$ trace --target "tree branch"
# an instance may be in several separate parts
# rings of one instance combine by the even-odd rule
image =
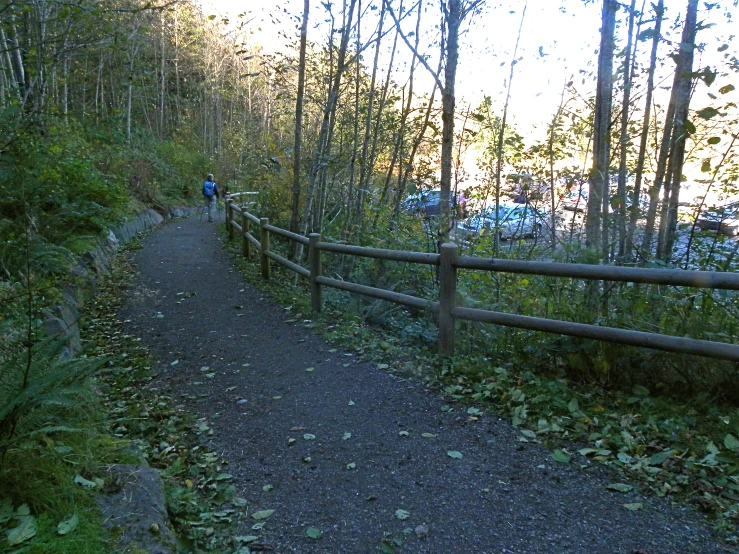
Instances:
[[[389,0],[384,0],[387,9],[396,24],[399,33],[404,42],[414,55],[427,70],[431,74],[440,90],[446,90],[439,77],[439,73],[436,73],[429,65],[425,58],[419,54],[417,50],[409,41],[400,28],[400,23],[391,6]]]

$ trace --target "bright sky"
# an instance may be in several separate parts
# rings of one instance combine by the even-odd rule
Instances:
[[[534,127],[544,128],[557,108],[564,83],[573,77],[582,95],[589,96],[594,88],[594,71],[597,65],[597,53],[602,1],[588,0],[529,0],[517,57],[522,58],[515,68],[509,114],[509,118],[525,136],[530,134]],[[457,80],[458,105],[468,102],[477,105],[486,94],[493,98],[493,105],[502,109],[512,54],[516,41],[524,3],[520,0],[488,1],[482,13],[466,23],[462,42]],[[218,13],[229,16],[233,21],[237,13],[248,12],[255,32],[254,38],[268,50],[283,50],[286,41],[277,34],[280,29],[293,36],[298,36],[297,26],[303,9],[303,0],[284,0],[277,5],[264,0],[203,0],[210,3]],[[419,49],[430,54],[429,64],[435,68],[438,58],[438,46],[431,43],[439,37],[433,28],[439,21],[438,3],[423,13],[423,26],[426,30]],[[713,56],[720,43],[718,36],[727,26],[719,8],[707,14],[702,1],[700,18],[719,23],[719,27],[699,33],[699,41],[711,39],[705,55]],[[309,40],[326,42],[326,11],[319,1],[311,0]],[[410,54],[404,44],[399,44],[399,54],[404,62],[396,65],[397,82],[405,82]],[[688,0],[665,0],[668,22],[684,10]],[[430,90],[432,82],[426,71],[422,69],[418,73],[417,91]],[[415,15],[403,26],[407,33],[412,31],[415,25]],[[365,63],[370,65],[373,54],[370,50],[364,57]],[[643,53],[649,48],[649,42],[640,42],[639,47]],[[663,34],[671,32],[671,25],[663,23]],[[383,43],[388,51],[392,41],[389,35]],[[369,21],[378,11],[372,11],[364,21]],[[369,34],[371,25],[365,25],[364,33]],[[617,34],[625,35],[625,29],[617,29]],[[641,0],[637,0],[637,10],[642,7]],[[672,36],[679,39],[679,28]],[[405,6],[411,5],[413,0],[405,0]],[[649,15],[650,3],[645,5]]]
[[[563,85],[572,78],[582,98],[592,97],[595,86],[602,0],[528,0],[517,56],[520,60],[515,67],[508,119],[527,140],[542,139],[560,101]],[[456,92],[458,111],[462,112],[468,103],[476,107],[486,94],[492,97],[494,109],[501,115],[505,97],[511,59],[517,37],[524,4],[523,0],[488,0],[481,14],[465,22],[461,42]],[[234,22],[238,13],[246,12],[254,42],[260,44],[268,51],[290,51],[287,41],[279,35],[279,30],[296,39],[291,42],[296,46],[304,0],[284,0],[276,6],[271,0],[201,0],[212,4],[204,11],[228,16]],[[732,11],[737,11],[736,0],[724,0],[729,8],[717,8],[707,13],[704,1],[700,3],[699,20],[717,25],[698,33],[698,43],[706,42],[703,52],[696,54],[695,69],[711,65],[715,67],[726,54],[737,56],[736,45],[730,41],[728,50],[720,55],[717,51],[737,25],[731,19]],[[420,51],[429,55],[429,64],[435,68],[438,62],[438,45],[439,3],[425,0],[426,9],[423,14]],[[327,41],[327,12],[319,1],[311,0],[309,40],[323,44]],[[687,0],[665,0],[666,12],[661,34],[667,39],[679,42],[681,26],[674,27],[675,18],[686,10]],[[400,41],[395,64],[395,81],[402,84],[406,82],[411,55],[405,45]],[[692,107],[698,109],[708,104],[707,94],[730,82],[720,76],[710,90],[698,82]],[[421,67],[416,74],[415,93],[422,94],[431,90],[432,80],[427,71]],[[363,21],[363,41],[375,30],[370,23],[377,14],[377,10],[368,12]],[[393,35],[384,38],[381,58],[387,66]],[[619,20],[617,49],[625,47],[626,23]],[[668,60],[662,73],[669,89],[674,64]],[[415,27],[415,13],[402,26],[406,33],[413,31]],[[646,57],[651,44],[647,41],[638,43],[639,51]],[[362,56],[366,66],[371,64],[374,52],[371,48]],[[657,91],[657,102],[666,102],[667,88]],[[335,17],[340,18],[341,0],[334,0]],[[664,56],[677,46],[663,45],[659,55]],[[651,0],[646,0],[647,19],[652,18]],[[404,0],[404,6],[414,5],[416,0]],[[643,30],[653,26],[651,21],[645,21]],[[642,9],[642,0],[637,0],[636,9]],[[400,0],[392,0],[396,11]],[[365,10],[369,0],[361,0]],[[619,18],[625,17],[622,9]]]

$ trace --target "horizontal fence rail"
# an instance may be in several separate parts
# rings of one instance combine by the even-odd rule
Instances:
[[[413,252],[372,248],[321,241],[321,235],[315,233],[307,237],[270,225],[268,218],[258,218],[233,201],[233,195],[226,195],[227,230],[231,239],[235,228],[240,233],[244,257],[249,255],[251,245],[260,250],[262,277],[269,280],[271,274],[270,261],[274,261],[308,279],[310,284],[312,309],[319,313],[322,308],[322,285],[387,301],[432,313],[436,316],[439,330],[439,351],[442,356],[451,356],[454,351],[455,320],[480,322],[679,353],[691,354],[710,358],[739,362],[739,345],[638,331],[456,306],[457,270],[462,269],[568,278],[730,290],[739,290],[739,273],[676,270],[481,258],[457,255],[457,246],[453,243],[441,244],[440,253]],[[439,299],[434,301],[397,292],[322,276],[322,252],[434,266],[438,267]],[[270,234],[308,246],[308,269],[270,250]],[[260,239],[251,234],[250,224],[259,225]]]
[[[739,361],[739,345],[651,333],[563,321],[469,308],[457,307],[452,310],[452,315],[459,319],[502,325],[506,326],[604,341],[634,346],[648,347],[671,352],[692,354],[717,359]]]
[[[619,266],[608,266],[515,260],[488,259],[465,256],[458,256],[454,263],[455,267],[460,268],[499,272],[596,280],[602,280],[651,284],[721,289],[739,290],[739,274],[734,273],[644,268],[635,268]]]
[[[316,246],[322,251],[374,258],[392,261],[408,262],[413,263],[433,265],[439,265],[440,254],[379,249],[324,242],[319,242]]]
[[[316,283],[351,292],[362,294],[368,296],[419,309],[427,309],[434,313],[438,312],[438,302],[431,302],[425,299],[420,298],[396,292],[339,280],[320,276],[316,278]]]

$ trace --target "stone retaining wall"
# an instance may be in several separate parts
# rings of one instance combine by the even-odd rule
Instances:
[[[89,297],[97,291],[97,279],[108,271],[111,258],[118,249],[141,233],[158,225],[168,219],[190,215],[197,211],[193,208],[178,208],[163,216],[150,208],[131,220],[109,230],[107,236],[99,240],[97,246],[81,255],[69,271],[70,281],[62,287],[62,302],[45,311],[41,327],[47,336],[67,335],[67,343],[62,352],[62,357],[73,357],[81,351],[81,341],[78,323],[81,311]]]
[[[161,478],[156,470],[148,467],[142,457],[142,464],[135,466],[111,466],[107,468],[109,480],[117,487],[106,494],[99,494],[96,499],[104,516],[104,523],[107,528],[116,530],[120,537],[117,547],[123,552],[146,552],[152,554],[173,554],[178,551],[175,535],[169,523]],[[135,218],[109,230],[106,237],[98,242],[97,246],[82,255],[70,270],[70,281],[62,287],[62,302],[46,311],[42,326],[48,336],[67,336],[66,345],[62,352],[63,357],[75,357],[82,349],[78,320],[86,302],[96,291],[98,278],[108,271],[111,258],[119,248],[139,235],[171,218],[191,215],[197,211],[193,208],[175,209],[165,216],[151,209],[140,214]]]

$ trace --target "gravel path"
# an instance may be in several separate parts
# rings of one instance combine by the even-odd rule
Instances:
[[[214,225],[192,217],[172,223],[150,235],[136,257],[140,280],[121,313],[129,332],[139,335],[158,361],[154,385],[167,391],[207,422],[213,432],[204,440],[227,461],[239,494],[248,500],[250,510],[276,510],[259,532],[245,526],[242,535],[259,534],[259,546],[277,553],[377,553],[385,539],[385,551],[404,553],[582,553],[667,554],[724,552],[719,541],[696,512],[632,493],[611,492],[604,487],[614,479],[601,467],[581,468],[554,463],[548,450],[536,444],[518,442],[519,432],[491,413],[472,423],[462,409],[442,411],[445,400],[416,383],[398,378],[342,350],[337,351],[248,284],[236,273],[221,246]],[[643,502],[644,510],[630,512],[622,504]],[[318,541],[305,535],[310,526],[323,532]],[[460,452],[462,459],[450,457],[448,452]]]

